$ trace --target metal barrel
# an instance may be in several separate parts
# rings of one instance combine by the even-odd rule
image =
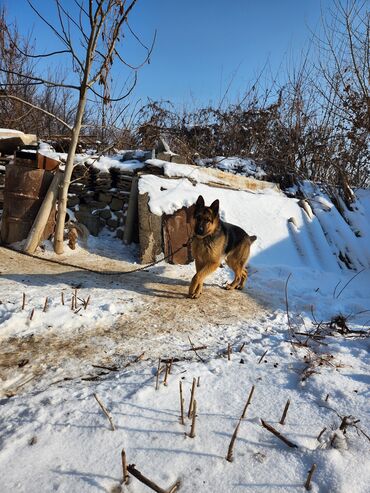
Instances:
[[[42,169],[35,168],[35,163],[29,160],[16,157],[13,164],[7,165],[5,177],[4,202],[4,208],[1,223],[0,238],[2,243],[8,244],[26,239],[53,178],[53,173]],[[55,208],[51,213],[43,235],[42,239],[46,239],[53,233],[55,226]]]

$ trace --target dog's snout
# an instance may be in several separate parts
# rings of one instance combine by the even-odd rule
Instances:
[[[203,235],[204,233],[204,229],[203,225],[199,224],[198,224],[196,228],[196,233],[199,235]]]

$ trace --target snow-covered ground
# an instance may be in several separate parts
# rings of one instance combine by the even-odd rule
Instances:
[[[370,315],[369,194],[361,191],[354,210],[345,221],[325,195],[318,197],[309,190],[316,210],[313,217],[293,200],[271,190],[257,193],[237,192],[156,177],[144,177],[139,187],[150,194],[152,211],[161,213],[195,201],[200,192],[208,203],[220,197],[222,217],[259,236],[252,250],[247,286],[243,292],[228,292],[220,288],[231,276],[227,268],[220,269],[207,281],[204,293],[198,301],[185,298],[194,266],[159,265],[138,274],[122,275],[118,273],[135,268],[135,252],[109,236],[90,242],[88,254],[81,248],[62,257],[67,261],[113,274],[99,275],[29,259],[23,262],[16,253],[0,252],[7,261],[1,264],[0,295],[1,376],[0,493],[58,491],[65,492],[124,491],[135,493],[151,491],[135,478],[121,488],[121,451],[124,447],[128,462],[166,491],[179,479],[181,492],[270,492],[303,491],[309,468],[317,464],[312,479],[312,492],[367,493],[370,485],[369,426],[370,340],[368,336]],[[184,426],[180,422],[179,385],[182,381],[187,415],[192,380],[198,378],[195,438],[189,438],[191,420],[186,417]],[[256,388],[235,442],[232,463],[225,459],[233,431],[242,412],[252,386]],[[158,391],[155,387],[158,358],[175,360],[165,386],[163,369],[160,375]],[[260,425],[262,418],[298,447],[292,449]],[[96,393],[113,416],[114,432],[92,394]],[[356,270],[348,270],[337,253],[347,254]],[[290,405],[284,425],[278,424],[288,398]],[[76,287],[78,296],[77,307],[71,311],[70,301]],[[78,345],[77,355],[63,340]],[[339,428],[345,416],[349,417],[344,432]],[[22,310],[22,292],[26,292],[26,308]],[[82,304],[91,296],[86,311]],[[53,256],[48,249],[40,256]],[[191,343],[202,349],[191,351]],[[49,304],[43,313],[46,296]]]

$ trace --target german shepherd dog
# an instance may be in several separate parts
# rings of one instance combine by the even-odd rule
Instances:
[[[194,237],[192,243],[192,253],[195,260],[196,269],[196,273],[192,279],[189,289],[189,298],[197,298],[201,295],[205,278],[218,268],[223,258],[225,259],[228,266],[234,271],[235,277],[233,281],[224,287],[229,290],[236,289],[243,289],[247,278],[247,272],[246,263],[249,257],[251,244],[256,240],[257,236],[250,236],[240,227],[221,221],[219,214],[219,200],[215,200],[210,207],[206,207],[203,197],[199,196],[195,205],[194,218],[195,222],[194,231]]]

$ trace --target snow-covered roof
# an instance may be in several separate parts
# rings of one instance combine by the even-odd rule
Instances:
[[[277,190],[278,188],[276,184],[256,179],[252,177],[248,177],[234,174],[217,169],[185,164],[181,164],[173,163],[157,159],[151,159],[146,161],[146,164],[163,169],[164,175],[168,177],[184,178],[199,183],[210,184],[241,190],[273,189]]]

